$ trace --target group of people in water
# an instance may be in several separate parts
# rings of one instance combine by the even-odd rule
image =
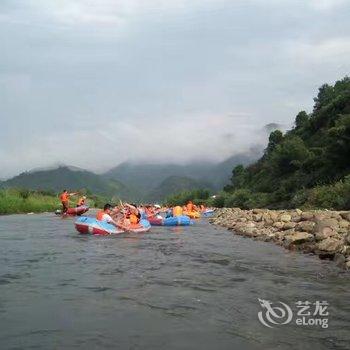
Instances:
[[[165,207],[155,204],[139,205],[120,202],[120,205],[113,205],[106,203],[103,208],[96,213],[96,220],[109,223],[121,229],[126,230],[131,227],[136,227],[140,224],[140,220],[153,218],[161,213],[165,213],[166,217],[174,216],[175,217],[185,215],[189,216],[191,218],[199,218],[201,212],[205,212],[206,208],[203,204],[199,206],[195,205],[191,200],[185,206]],[[62,206],[62,215],[68,212],[70,197],[79,195],[76,191],[71,193],[65,190],[60,194],[60,199]],[[78,207],[86,205],[87,196],[79,196],[76,205]]]

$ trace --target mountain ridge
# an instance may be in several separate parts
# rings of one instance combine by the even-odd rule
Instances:
[[[35,168],[21,173],[0,183],[0,187],[5,188],[13,187],[37,190],[52,190],[58,192],[65,188],[73,190],[87,189],[94,193],[112,197],[113,196],[132,201],[140,201],[163,200],[167,196],[175,192],[190,189],[207,188],[215,192],[229,181],[233,167],[238,164],[248,165],[257,157],[257,153],[252,152],[234,155],[222,162],[197,161],[186,165],[173,164],[145,163],[134,164],[129,162],[124,162],[102,174],[98,174],[75,166],[59,164],[42,168]]]

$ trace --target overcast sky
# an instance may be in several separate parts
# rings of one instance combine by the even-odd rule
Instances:
[[[231,155],[248,149],[252,145],[264,142],[263,125],[273,122],[289,127],[298,111],[304,109],[311,112],[313,100],[319,86],[325,82],[332,83],[350,73],[350,0],[80,0],[0,0],[0,179],[23,171],[60,162],[97,171],[108,169],[125,160],[173,161],[182,162],[198,159],[221,160]]]

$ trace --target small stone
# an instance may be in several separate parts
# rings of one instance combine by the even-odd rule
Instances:
[[[282,214],[280,217],[280,221],[285,222],[290,222],[292,218],[291,215],[287,214]]]
[[[297,229],[301,231],[310,232],[310,233],[313,232],[315,224],[315,223],[311,221],[300,221],[296,226]]]
[[[317,240],[322,240],[332,236],[336,235],[338,230],[339,230],[339,225],[337,220],[333,219],[326,219],[322,220],[317,221],[313,231],[315,235]]]
[[[350,245],[350,232],[344,236],[344,242],[346,245]]]
[[[309,221],[313,219],[314,218],[314,214],[310,212],[303,212],[301,215],[301,219],[304,221]]]
[[[286,222],[285,224],[284,222],[284,227],[282,227],[286,230],[295,228],[297,224],[294,222]]]
[[[340,228],[348,228],[350,226],[350,222],[346,220],[340,220],[339,223]]]
[[[292,222],[293,222],[297,223],[301,221],[301,215],[294,214],[293,216],[292,214]]]
[[[346,211],[348,212],[341,212],[340,215],[344,220],[350,221],[350,211]]]
[[[326,239],[337,235],[337,232],[332,229],[333,228],[328,227],[324,227],[321,231],[314,232],[316,240],[319,241],[325,240]]]
[[[323,212],[319,212],[315,214],[314,217],[316,221],[322,221],[330,218],[330,213]]]
[[[284,236],[284,239],[287,244],[300,244],[305,242],[310,241],[313,239],[313,235],[309,233],[305,232],[297,232]]]
[[[345,255],[346,256],[350,256],[350,245],[344,245],[341,251],[341,253]]]
[[[327,252],[334,253],[339,251],[342,245],[340,240],[335,239],[330,237],[329,237],[316,244],[317,249]]]
[[[253,219],[254,221],[259,222],[262,220],[262,214],[255,214],[254,216],[253,214]]]
[[[270,219],[275,222],[278,221],[278,214],[276,213],[277,212],[271,211],[269,217],[270,215]]]
[[[278,229],[283,229],[284,227],[284,223],[279,221],[273,223],[273,227],[277,228]]]

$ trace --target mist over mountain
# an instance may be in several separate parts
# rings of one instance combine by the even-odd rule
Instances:
[[[99,175],[93,173],[86,170],[70,166],[59,166],[59,167],[47,170],[33,170],[26,172],[7,180],[1,183],[0,186],[4,188],[9,188],[13,187],[18,188],[23,188],[37,190],[49,190],[57,192],[67,189],[72,191],[85,189],[97,194],[108,196],[112,196],[117,195],[121,198],[126,199],[134,199],[138,195],[135,193],[119,181],[115,180],[110,180],[108,181]]]
[[[220,189],[229,182],[232,170],[237,164],[248,165],[259,157],[259,150],[252,150],[249,152],[235,155],[222,162],[217,163],[204,161],[198,161],[187,165],[171,164],[155,164],[125,162],[101,175],[96,174],[90,171],[73,166],[61,165],[34,169],[20,174],[0,183],[0,187],[7,188],[14,187],[21,188],[60,191],[65,188],[72,190],[86,189],[94,193],[110,197],[115,196],[126,200],[139,201],[161,201],[169,195],[182,190],[208,188],[214,192]]]
[[[174,164],[150,164],[144,163],[137,164],[129,162],[125,162],[110,170],[102,175],[107,179],[112,179],[120,181],[129,187],[134,188],[141,193],[146,194],[151,190],[155,189],[166,179],[173,176],[180,177],[184,177],[198,181],[202,183],[207,183],[210,188],[217,190],[223,187],[230,179],[232,170],[237,164],[248,165],[260,157],[261,151],[257,149],[253,149],[249,152],[235,155],[222,162],[217,163],[211,162],[201,162],[199,161],[184,165]]]
[[[155,188],[146,195],[147,201],[154,202],[161,201],[173,194],[184,191],[196,189],[208,189],[213,190],[212,185],[208,182],[196,180],[192,178],[180,176],[170,176],[165,179]]]

